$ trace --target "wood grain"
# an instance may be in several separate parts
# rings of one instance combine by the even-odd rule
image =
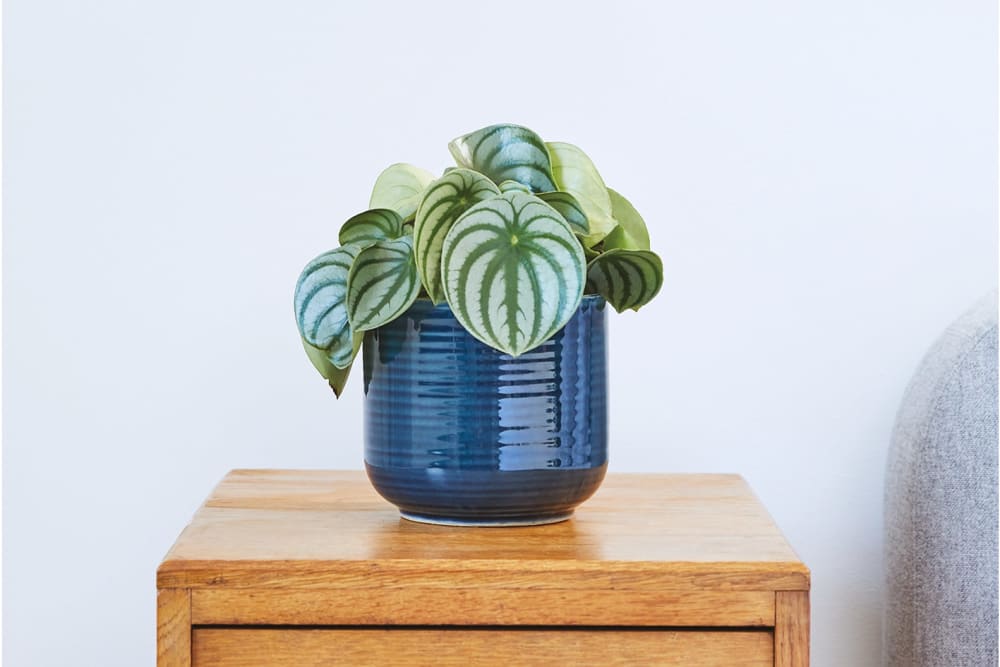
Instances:
[[[396,665],[545,665],[672,665],[688,667],[770,667],[773,663],[773,638],[770,632],[758,631],[717,632],[606,630],[593,631],[551,630],[487,630],[283,629],[196,629],[194,633],[194,667],[249,667],[257,664],[278,667],[311,667],[325,665],[391,664]]]
[[[573,520],[547,526],[499,529],[442,527],[408,522],[374,492],[363,473],[319,471],[233,471],[223,480],[178,540],[158,571],[158,587],[222,588],[347,588],[404,585],[418,587],[600,589],[618,587],[638,590],[673,591],[688,589],[762,591],[809,589],[809,573],[741,477],[733,475],[609,475],[597,494],[580,508]]]
[[[809,572],[788,572],[763,565],[740,563],[575,562],[549,563],[542,561],[426,561],[401,559],[394,561],[195,561],[173,562],[158,572],[159,587],[220,588],[323,588],[386,587],[404,585],[428,588],[567,588],[603,590],[614,586],[639,590],[773,591],[780,590],[800,590],[809,586]]]
[[[190,591],[181,589],[164,589],[157,592],[157,667],[191,667],[191,600]]]
[[[772,665],[799,667],[808,664],[810,575],[742,478],[734,475],[609,475],[601,489],[570,521],[546,526],[503,529],[441,527],[408,522],[376,494],[362,473],[314,471],[233,471],[220,484],[185,529],[158,570],[158,665],[295,665],[384,663],[387,655],[400,664],[577,664]]]
[[[355,589],[233,589],[227,590],[199,589],[192,592],[192,624],[212,625],[454,625],[637,626],[774,626],[774,594],[770,592],[679,592],[667,593],[640,591],[547,590],[439,589],[400,588],[380,589],[359,588]]]
[[[810,656],[810,611],[808,591],[781,591],[776,593],[775,612],[775,667],[808,667]]]

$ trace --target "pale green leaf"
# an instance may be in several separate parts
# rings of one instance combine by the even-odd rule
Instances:
[[[511,180],[506,180],[499,184],[499,189],[501,193],[514,190],[529,193],[531,193],[531,189],[527,186],[519,182]]]
[[[652,300],[661,289],[663,282],[663,272],[662,261],[656,253],[646,250],[614,249],[603,253],[591,261],[588,267],[588,291],[600,293],[618,312],[628,309],[637,310]]]
[[[396,211],[386,208],[378,208],[365,211],[354,216],[344,223],[339,232],[339,240],[342,246],[351,243],[365,247],[383,240],[391,240],[402,236],[404,232],[403,220]]]
[[[331,362],[325,350],[322,350],[311,345],[303,338],[302,343],[307,355],[314,366],[323,378],[327,380],[336,397],[340,397],[351,370],[351,364],[344,368],[338,368]],[[359,345],[361,337],[359,335],[358,339]]]
[[[582,240],[589,247],[595,245],[614,229],[616,223],[613,217],[611,200],[603,180],[590,158],[580,149],[574,145],[562,142],[551,142],[546,144],[551,158],[553,176],[559,190],[568,192],[576,198],[583,210],[589,223],[589,235]]]
[[[357,332],[369,331],[393,320],[410,307],[420,291],[420,282],[414,258],[412,237],[406,236],[396,240],[379,242],[361,251],[351,267],[347,282],[347,313],[352,329]]]
[[[627,199],[609,187],[608,189],[612,204],[613,215],[618,224],[604,240],[604,250],[617,249],[650,250],[650,242],[648,230],[644,221],[641,216]]]
[[[340,368],[345,368],[350,365],[356,351],[353,339],[354,333],[349,323],[346,307],[347,280],[351,266],[362,248],[349,244],[323,254],[311,261],[303,270],[296,285],[294,296],[294,309],[297,325],[304,340],[314,347],[325,351],[331,363]]]
[[[585,237],[589,234],[589,226],[586,214],[578,201],[571,193],[556,191],[538,194],[538,197],[551,206],[561,214],[577,235]]]
[[[549,206],[536,197],[522,192],[512,191],[477,204],[463,214],[448,233],[443,245],[442,268],[446,297],[456,318],[474,337],[496,349],[517,356],[541,344],[564,326],[579,306],[585,280],[585,260],[582,248],[565,221]]]
[[[459,165],[482,173],[498,184],[508,180],[519,182],[537,193],[556,190],[552,174],[552,166],[546,145],[538,135],[529,129],[518,125],[502,124],[487,127],[455,139],[449,145],[449,149]]]
[[[409,164],[399,163],[390,166],[381,173],[377,179],[371,195],[369,209],[386,208],[395,210],[404,221],[408,221],[414,216],[421,196],[424,190],[434,179],[434,175],[427,171]]]
[[[459,216],[477,202],[497,196],[500,192],[490,179],[480,173],[462,168],[456,168],[436,181],[425,191],[418,208],[414,225],[414,246],[416,265],[423,284],[433,303],[439,303],[445,299],[441,276],[441,251],[445,236]]]

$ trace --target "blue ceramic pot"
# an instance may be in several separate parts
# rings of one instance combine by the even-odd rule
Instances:
[[[446,304],[436,306],[422,298],[398,319],[366,335],[363,355],[365,382],[365,459],[368,476],[377,491],[411,520],[462,525],[526,525],[556,522],[570,517],[575,507],[594,493],[605,475],[607,463],[606,303],[600,296],[585,296],[579,310],[564,328],[541,346],[516,358],[497,351],[474,339],[457,321]]]

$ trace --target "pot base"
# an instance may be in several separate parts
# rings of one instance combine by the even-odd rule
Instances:
[[[455,526],[525,526],[560,522],[570,518],[575,508],[595,492],[603,479],[607,468],[607,463],[591,468],[505,471],[499,470],[470,470],[435,468],[393,468],[372,465],[366,462],[365,469],[377,493],[397,507],[404,518],[413,521]]]
[[[459,518],[419,514],[400,510],[401,517],[410,521],[428,524],[457,527],[519,527],[543,525],[562,522],[572,518],[574,511],[545,515],[516,517],[504,517],[492,519],[484,518]]]

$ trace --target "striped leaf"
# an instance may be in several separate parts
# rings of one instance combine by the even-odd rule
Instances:
[[[364,247],[371,245],[382,240],[392,240],[403,235],[403,220],[397,212],[391,209],[382,208],[368,210],[354,216],[344,223],[339,232],[339,242],[343,245],[351,243]]]
[[[499,184],[499,189],[501,193],[508,192],[514,190],[529,193],[531,193],[531,189],[527,186],[516,181],[510,180],[506,180]]]
[[[414,258],[412,237],[405,236],[397,240],[381,241],[361,251],[352,265],[347,280],[347,314],[352,328],[356,333],[374,329],[394,319],[411,306],[420,291],[420,283]]]
[[[639,250],[650,250],[649,234],[645,223],[641,216],[627,199],[609,187],[608,189],[612,204],[613,215],[618,224],[608,235],[604,241],[604,249],[609,250],[617,248]]]
[[[434,176],[429,172],[409,164],[399,163],[391,166],[384,170],[377,179],[371,195],[369,209],[386,208],[395,210],[404,221],[412,219],[416,211],[422,192],[434,180]]]
[[[637,250],[615,249],[603,253],[590,262],[588,269],[588,291],[595,291],[600,294],[619,312],[629,309],[637,310],[654,298],[663,285],[663,274],[662,261],[656,253],[648,250]]]
[[[300,334],[306,343],[325,352],[329,362],[339,368],[345,368],[350,365],[357,350],[352,329],[349,323],[345,304],[349,271],[361,248],[354,245],[346,245],[323,254],[309,262],[299,277],[294,294],[294,311]]]
[[[593,163],[585,153],[574,145],[562,142],[551,142],[547,144],[551,158],[553,175],[559,190],[567,192],[575,197],[585,214],[589,224],[589,235],[582,240],[589,247],[593,247],[612,231],[616,224],[613,216],[611,199],[603,180]]]
[[[523,184],[537,193],[558,190],[553,181],[551,161],[546,146],[540,137],[529,129],[516,125],[503,124],[490,126],[455,139],[449,145],[449,149],[459,165],[482,173],[498,184],[510,179]]]
[[[488,178],[474,171],[458,167],[434,182],[425,192],[418,208],[414,225],[414,246],[416,265],[423,284],[433,303],[440,303],[445,297],[441,277],[441,251],[445,236],[459,216],[477,202],[497,196],[501,192]]]
[[[565,221],[549,206],[534,196],[514,190],[477,204],[462,215],[444,239],[442,269],[447,300],[458,321],[477,339],[498,350],[517,356],[539,345],[563,327],[579,306],[585,279],[585,262],[582,248]]]
[[[318,370],[322,377],[327,380],[329,385],[334,392],[338,399],[341,395],[351,369],[351,364],[344,368],[338,368],[331,362],[325,350],[322,350],[311,345],[303,338],[302,343],[307,354],[314,367]],[[360,344],[361,337],[360,335],[357,339]]]
[[[575,234],[586,237],[589,233],[589,226],[586,214],[578,201],[571,193],[556,191],[538,194],[538,197],[554,208],[570,225]]]

